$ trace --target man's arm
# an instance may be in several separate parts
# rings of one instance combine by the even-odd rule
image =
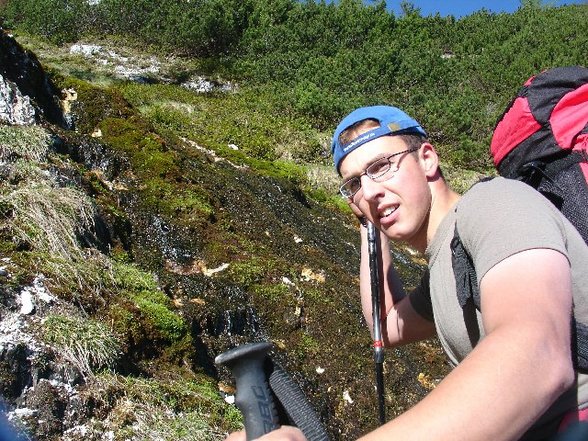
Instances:
[[[381,308],[386,319],[382,321],[382,335],[386,346],[394,346],[428,338],[433,336],[435,332],[434,323],[425,319],[415,311],[406,295],[401,281],[393,265],[390,250],[389,239],[382,233],[378,232],[379,236],[380,283],[382,303]],[[371,333],[373,331],[372,302],[367,233],[367,228],[361,227],[360,295],[363,313]]]
[[[464,360],[422,401],[394,420],[365,436],[361,440],[435,440],[502,441],[518,439],[574,381],[570,350],[570,325],[572,298],[569,264],[565,256],[556,251],[545,249],[523,251],[506,259],[488,271],[481,281],[482,311],[486,336]]]

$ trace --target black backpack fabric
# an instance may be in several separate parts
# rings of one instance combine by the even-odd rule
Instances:
[[[490,152],[499,174],[508,178],[521,180],[536,189],[554,204],[574,225],[588,245],[588,67],[570,66],[550,69],[528,79],[499,119],[494,130],[490,148]],[[471,257],[463,245],[456,227],[451,245],[454,272],[459,302],[463,309],[471,302],[480,310],[480,294],[475,271]],[[588,326],[573,321],[572,325],[574,362],[577,369],[588,372]]]

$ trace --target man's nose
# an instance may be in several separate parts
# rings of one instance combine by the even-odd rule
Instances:
[[[374,200],[379,196],[383,194],[383,185],[374,181],[366,175],[362,175],[360,179],[361,179],[361,188],[363,193],[363,197],[366,201],[370,201]]]

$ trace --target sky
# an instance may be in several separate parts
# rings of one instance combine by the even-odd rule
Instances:
[[[416,7],[420,8],[422,16],[434,15],[438,12],[442,16],[452,15],[457,18],[471,14],[483,8],[491,12],[507,12],[511,13],[517,10],[520,5],[520,0],[418,0],[411,1]],[[588,1],[584,0],[550,0],[542,2],[545,4],[559,6],[566,4],[583,4],[588,6]],[[387,5],[396,15],[400,15],[400,0],[387,0]]]

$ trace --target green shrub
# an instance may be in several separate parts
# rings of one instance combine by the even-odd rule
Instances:
[[[18,26],[31,33],[43,36],[57,44],[76,41],[83,32],[88,30],[88,21],[92,15],[92,8],[86,0],[11,0],[6,3],[3,13],[9,23]]]

